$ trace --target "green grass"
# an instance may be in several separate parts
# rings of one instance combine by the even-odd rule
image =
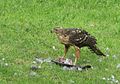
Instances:
[[[0,64],[1,62],[0,69],[0,84],[68,84],[72,83],[77,84],[110,84],[111,81],[101,79],[104,77],[109,79],[113,74],[116,80],[120,81],[120,69],[115,68],[120,62],[120,45],[119,47],[120,41],[119,37],[120,35],[120,0],[0,0]],[[102,62],[99,62],[99,57],[92,53],[86,48],[81,49],[81,58],[78,63],[83,65],[88,63],[83,59],[91,61],[89,62],[94,68],[87,71],[79,72],[81,71],[67,71],[60,69],[62,68],[53,64],[51,65],[47,63],[43,64],[42,68],[36,72],[38,75],[33,77],[29,75],[29,69],[32,63],[33,59],[37,56],[44,58],[51,57],[53,60],[59,56],[63,55],[63,45],[59,44],[59,43],[54,35],[50,33],[50,30],[56,26],[69,27],[75,27],[82,28],[86,30],[98,39],[98,45],[100,49],[104,52],[106,52],[106,48],[110,48],[110,56],[102,60]],[[72,57],[73,60],[75,58],[71,55],[74,53],[74,49],[72,47],[66,57]],[[57,51],[53,51],[52,46],[56,46]],[[113,54],[117,56],[117,59],[113,58]],[[5,63],[8,63],[8,66],[5,66]],[[1,59],[5,58],[5,60]]]

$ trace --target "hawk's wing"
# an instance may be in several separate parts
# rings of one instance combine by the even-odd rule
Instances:
[[[71,43],[76,45],[81,43],[85,41],[87,38],[89,34],[85,31],[80,29],[72,29],[69,34],[70,38],[69,36],[69,39]]]

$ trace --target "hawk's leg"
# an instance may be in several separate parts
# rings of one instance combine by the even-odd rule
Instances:
[[[65,61],[65,57],[70,46],[71,45],[65,45],[64,52],[64,56],[60,58],[59,57],[59,62],[64,63]]]
[[[78,58],[79,60],[80,54],[80,48],[75,46],[75,58],[74,65],[76,65]]]
[[[65,45],[64,52],[64,59],[66,55],[68,51],[68,50],[70,47],[70,45]]]

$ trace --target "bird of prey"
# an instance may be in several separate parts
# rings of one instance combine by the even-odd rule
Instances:
[[[74,65],[75,65],[80,56],[80,48],[83,47],[87,47],[92,51],[99,56],[105,56],[105,53],[104,55],[96,45],[97,43],[95,37],[90,35],[88,32],[82,29],[78,28],[67,28],[57,27],[55,28],[50,32],[52,32],[56,34],[60,42],[60,43],[64,44],[65,48],[64,50],[64,54],[63,58],[65,58],[67,52],[70,47],[70,46],[74,46],[75,50],[75,58]]]

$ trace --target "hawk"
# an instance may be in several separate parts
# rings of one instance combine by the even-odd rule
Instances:
[[[82,29],[78,28],[65,28],[57,27],[55,28],[51,31],[51,32],[55,33],[57,36],[60,42],[60,43],[64,44],[65,48],[64,49],[64,54],[63,58],[65,58],[67,52],[71,45],[72,46],[75,48],[75,58],[74,65],[76,64],[80,56],[80,48],[85,47],[87,47],[92,51],[99,56],[105,56],[105,53],[104,55],[96,45],[97,43],[95,37],[90,35],[88,32]]]

